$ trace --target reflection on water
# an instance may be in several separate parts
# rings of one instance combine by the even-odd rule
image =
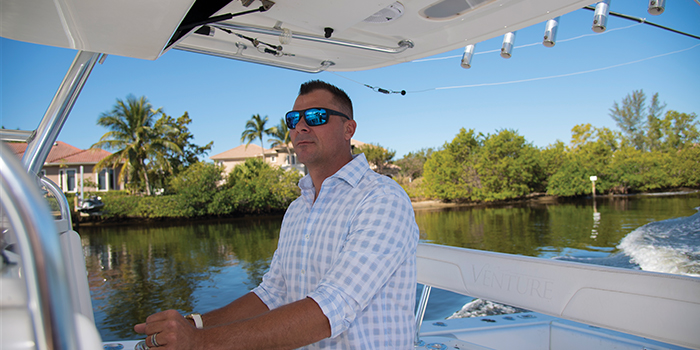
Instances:
[[[268,268],[276,246],[281,216],[240,220],[216,221],[166,226],[159,225],[80,227],[96,321],[104,340],[139,339],[132,327],[154,312],[172,308],[184,313],[209,311],[223,305],[244,294],[257,285]],[[595,204],[591,199],[553,203],[527,203],[485,208],[471,207],[447,210],[417,211],[416,216],[422,241],[491,251],[543,257],[563,256],[601,258],[614,253],[620,240],[636,228],[653,221],[692,215],[700,204],[700,194],[670,197],[648,197],[596,198]],[[443,318],[460,309],[469,298],[434,291],[425,319]]]
[[[277,236],[281,223],[281,217],[275,218],[175,226],[138,227],[132,226],[80,228],[96,321],[104,340],[117,339],[138,339],[131,328],[152,313],[170,308],[189,313],[193,310],[209,311],[244,294],[258,284],[267,270],[277,243]]]
[[[700,204],[700,194],[664,197],[659,196],[597,197],[594,203],[592,199],[551,202],[529,202],[489,208],[471,207],[438,211],[417,211],[416,219],[421,231],[421,237],[425,242],[491,251],[532,256],[549,257],[574,254],[593,255],[600,253],[607,255],[613,252],[622,238],[636,228],[651,222],[672,218],[693,215]]]

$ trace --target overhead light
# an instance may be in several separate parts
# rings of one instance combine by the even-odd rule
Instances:
[[[648,13],[652,15],[659,15],[663,13],[665,9],[665,0],[650,0],[649,3],[648,9]]]
[[[609,14],[609,10],[610,0],[603,0],[598,2],[595,9],[592,30],[597,33],[601,33],[606,30],[607,20]]]
[[[544,34],[543,45],[547,47],[551,47],[555,46],[557,33],[560,17],[556,17],[556,18],[548,20],[546,24],[545,32]]]
[[[471,60],[474,53],[475,48],[475,44],[470,44],[465,47],[465,50],[463,54],[461,62],[461,66],[466,69],[472,68],[471,67]]]
[[[493,0],[439,0],[418,11],[419,15],[430,20],[446,20],[454,18],[475,10],[482,6],[486,6],[493,2]]]
[[[402,3],[397,1],[385,8],[377,12],[371,16],[365,19],[364,22],[373,23],[386,23],[397,19],[403,15],[404,11],[404,7]]]
[[[507,59],[512,56],[512,51],[515,39],[516,33],[517,32],[509,32],[504,35],[504,38],[502,46],[500,56]]]

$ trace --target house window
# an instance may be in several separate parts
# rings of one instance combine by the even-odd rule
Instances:
[[[66,169],[63,173],[61,177],[64,178],[62,190],[65,192],[76,192],[76,175],[77,173],[75,169]]]
[[[271,156],[271,163],[275,163],[276,161],[276,156]]]
[[[99,172],[98,177],[98,190],[105,191],[116,188],[114,174],[114,169],[103,169]]]
[[[296,155],[292,154],[294,155],[288,155],[286,160],[287,162],[287,164],[292,165],[296,164]]]

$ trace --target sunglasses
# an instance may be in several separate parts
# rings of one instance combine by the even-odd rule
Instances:
[[[295,128],[303,115],[305,121],[308,126],[316,126],[323,125],[327,123],[330,115],[337,115],[350,120],[351,118],[340,112],[325,108],[310,108],[299,111],[291,111],[286,113],[285,118],[286,124],[290,130]]]

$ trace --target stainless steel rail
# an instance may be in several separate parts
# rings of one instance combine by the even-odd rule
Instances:
[[[58,204],[61,217],[55,220],[55,224],[57,228],[58,233],[62,233],[68,231],[72,229],[72,222],[70,206],[66,197],[58,185],[49,179],[45,177],[41,177],[40,180],[42,185],[44,185],[47,189],[55,198]]]
[[[78,349],[76,328],[72,303],[67,282],[67,275],[63,261],[60,243],[56,228],[46,202],[41,196],[37,187],[37,182],[30,179],[20,162],[8,148],[0,141],[0,201],[4,214],[16,235],[18,252],[21,257],[27,287],[29,312],[31,313],[35,337],[36,349],[74,350]]]
[[[429,285],[423,285],[421,297],[418,306],[415,317],[415,331],[414,346],[420,346],[424,345],[420,338],[420,330],[427,306],[427,305],[432,287]]]
[[[306,67],[269,60],[262,59],[244,55],[239,53],[231,54],[196,48],[184,45],[179,45],[175,47],[175,49],[190,52],[209,55],[217,57],[240,60],[248,62],[268,65],[276,67],[300,71],[308,73],[318,73],[335,64],[333,62],[326,60],[321,62],[319,66],[315,68]]]
[[[333,39],[315,35],[291,32],[291,37],[294,39],[316,42],[341,46],[367,50],[392,54],[400,53],[414,46],[413,42],[407,39],[401,40],[397,43],[398,47],[391,47],[338,39]],[[218,27],[222,27],[227,29],[254,33],[274,36],[278,36],[284,34],[283,28],[268,28],[250,25],[245,25],[221,22],[211,26]]]
[[[36,174],[41,170],[54,142],[55,142],[74,104],[92,69],[99,58],[100,54],[91,52],[79,51],[47,110],[38,128],[34,137],[29,143],[22,159],[28,173]]]
[[[26,142],[30,139],[33,134],[33,131],[18,130],[0,129],[0,140],[5,141],[11,141]]]

